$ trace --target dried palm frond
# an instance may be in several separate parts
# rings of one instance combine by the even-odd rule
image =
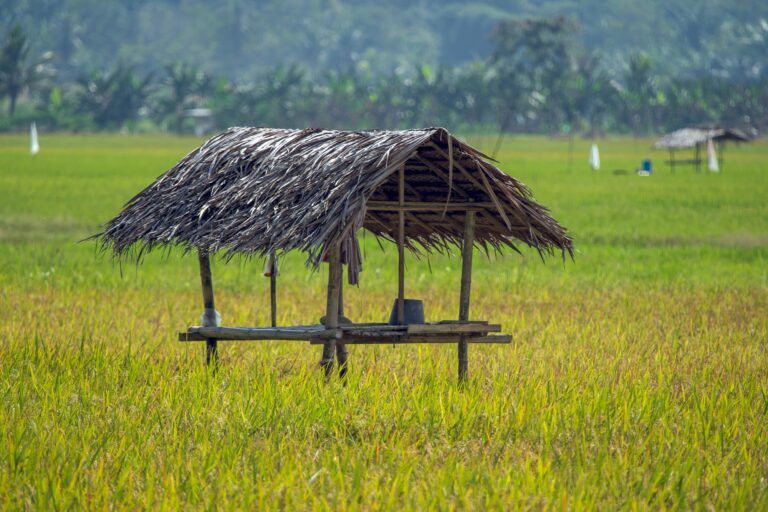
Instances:
[[[306,251],[310,264],[318,265],[330,245],[340,243],[350,259],[359,260],[356,237],[361,227],[389,240],[397,239],[397,212],[373,206],[398,201],[398,169],[405,165],[406,201],[423,205],[434,202],[434,209],[407,211],[405,237],[408,248],[414,251],[445,250],[462,242],[463,205],[470,205],[477,210],[476,244],[485,249],[509,247],[516,250],[515,242],[520,241],[548,254],[556,250],[572,255],[572,241],[545,208],[533,201],[529,189],[488,162],[488,157],[439,128],[399,131],[370,131],[352,132],[312,129],[299,130],[237,127],[215,136],[188,155],[127,203],[122,212],[97,235],[104,249],[110,249],[120,256],[141,254],[163,244],[211,252],[224,251],[227,258],[237,254],[262,256],[293,250]]]

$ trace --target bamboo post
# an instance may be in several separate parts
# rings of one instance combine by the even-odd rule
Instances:
[[[696,142],[695,146],[694,157],[694,162],[696,170],[696,172],[700,173],[701,171],[700,148],[700,144]]]
[[[210,260],[207,252],[199,249],[198,253],[202,290],[204,309],[202,325],[209,327],[217,326],[217,322],[211,271],[210,264]],[[208,338],[206,341],[206,365],[210,365],[212,359],[215,364],[218,360],[217,347],[217,342],[215,338]]]
[[[459,321],[467,321],[469,316],[471,281],[472,263],[475,226],[475,211],[467,211],[465,214],[465,220],[462,253],[462,266],[460,296]],[[463,335],[458,344],[458,378],[460,383],[466,382],[468,375],[468,342]]]
[[[675,169],[675,163],[674,154],[674,150],[670,148],[669,150],[670,164],[672,173],[674,173]]]
[[[399,168],[399,205],[401,208],[398,212],[398,290],[397,313],[397,323],[403,325],[405,320],[404,317],[404,301],[405,297],[404,286],[404,279],[405,265],[404,261],[405,217],[405,213],[402,209],[405,202],[405,167],[404,165]]]
[[[342,343],[336,343],[336,356],[339,369],[339,375],[343,380],[346,376],[347,372],[348,350],[346,344]],[[338,313],[339,323],[341,323],[344,316],[343,285],[343,266],[340,265],[340,268],[338,284],[339,295],[338,304]]]
[[[717,150],[718,166],[721,173],[724,169],[724,161],[725,141],[717,140]]]
[[[327,297],[327,303],[325,321],[325,326],[329,329],[334,329],[338,328],[339,322],[339,309],[340,289],[339,289],[341,270],[340,246],[337,244],[332,246],[328,250],[328,261],[329,267]],[[331,339],[324,342],[321,366],[323,367],[326,378],[330,377],[333,371],[335,344],[335,340]]]
[[[277,327],[277,302],[276,298],[277,286],[276,279],[277,281],[276,260],[274,253],[271,253],[269,257],[270,283],[270,295],[271,317],[271,327]]]

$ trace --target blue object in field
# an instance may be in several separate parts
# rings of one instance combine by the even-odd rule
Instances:
[[[646,159],[642,161],[642,169],[643,171],[652,172],[652,164],[650,159]]]

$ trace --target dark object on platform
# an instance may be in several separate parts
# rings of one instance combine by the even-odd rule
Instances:
[[[423,301],[416,299],[404,299],[404,318],[403,325],[418,324],[424,324],[425,322],[424,308]],[[393,303],[391,314],[389,320],[389,325],[398,325],[397,317],[398,299],[396,298]]]

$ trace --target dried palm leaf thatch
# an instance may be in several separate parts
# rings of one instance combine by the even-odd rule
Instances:
[[[293,250],[308,252],[308,262],[317,266],[331,245],[341,243],[346,261],[359,260],[356,235],[362,227],[389,240],[397,240],[398,170],[404,165],[407,205],[405,233],[406,246],[415,252],[446,249],[461,244],[464,212],[468,206],[477,212],[476,244],[485,249],[514,248],[517,240],[536,248],[542,254],[559,250],[572,256],[572,241],[545,208],[533,201],[529,189],[488,162],[489,158],[439,128],[399,131],[372,131],[352,132],[312,129],[301,130],[237,127],[215,136],[191,153],[127,203],[123,211],[98,234],[102,247],[122,256],[132,255],[137,258],[159,245],[174,245],[211,252],[224,251],[227,258],[240,254],[260,256]]]

